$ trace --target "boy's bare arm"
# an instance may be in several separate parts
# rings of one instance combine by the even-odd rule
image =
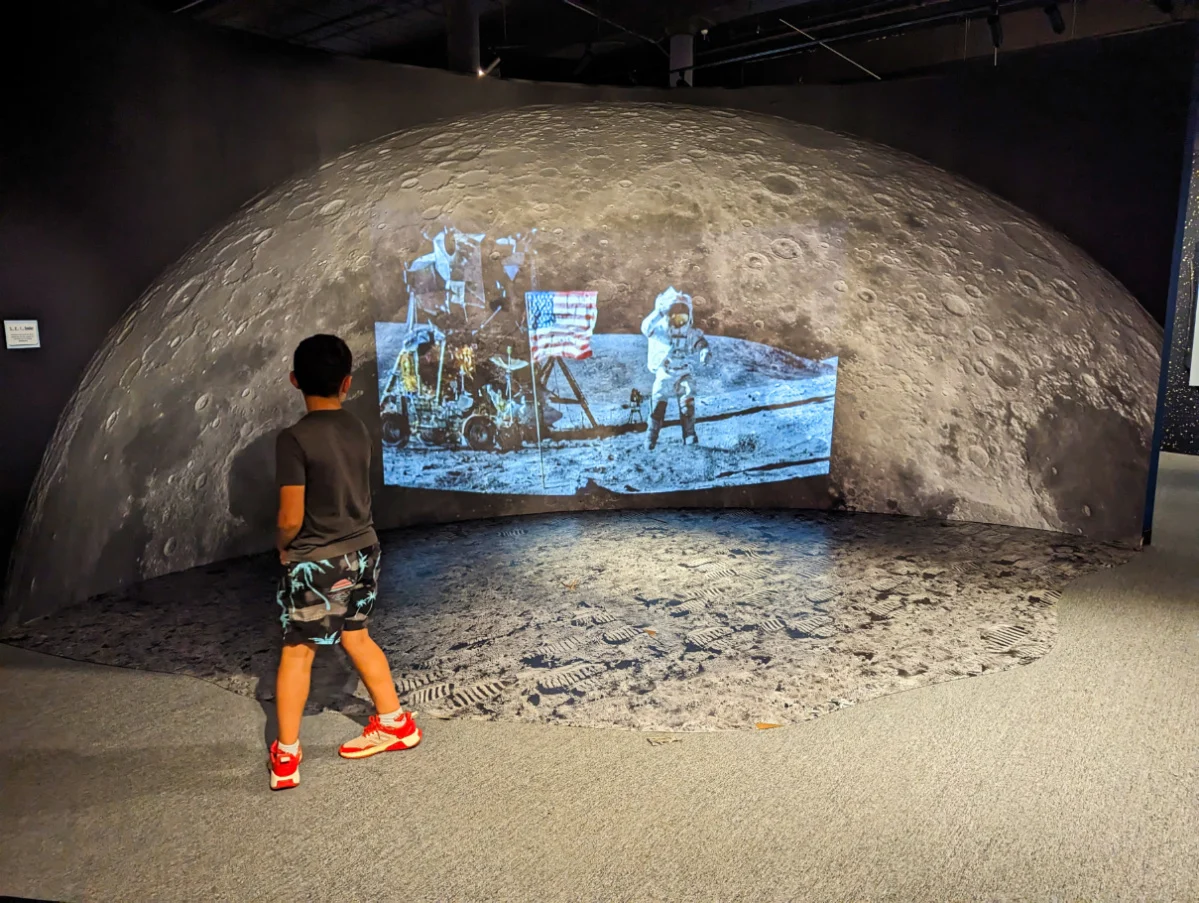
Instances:
[[[304,520],[304,499],[305,487],[302,485],[280,486],[280,498],[277,519],[277,547],[281,562],[286,563],[286,549],[299,533]]]

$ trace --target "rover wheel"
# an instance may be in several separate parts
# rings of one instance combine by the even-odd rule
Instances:
[[[471,449],[481,451],[494,450],[497,436],[496,426],[489,416],[475,414],[468,418],[463,426],[463,435]]]
[[[384,444],[403,449],[408,443],[411,435],[409,419],[405,413],[389,413],[382,416],[382,435]]]

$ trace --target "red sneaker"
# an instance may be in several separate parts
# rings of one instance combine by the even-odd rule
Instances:
[[[278,790],[296,787],[300,784],[299,767],[302,758],[302,750],[296,755],[279,750],[278,740],[271,744],[269,765],[270,773],[270,786],[272,790]]]
[[[422,732],[416,725],[410,713],[406,711],[394,727],[383,724],[377,715],[371,716],[362,734],[339,747],[339,754],[343,757],[353,759],[369,757],[381,752],[408,749],[418,746],[422,738]]]

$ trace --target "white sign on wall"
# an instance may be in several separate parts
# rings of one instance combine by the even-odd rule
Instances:
[[[4,320],[6,349],[23,349],[40,348],[40,338],[37,320]]]

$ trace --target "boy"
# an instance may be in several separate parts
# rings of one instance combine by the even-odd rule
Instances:
[[[351,385],[352,354],[346,344],[334,335],[315,335],[302,341],[295,350],[290,381],[303,395],[308,414],[277,437],[276,462],[279,497],[277,548],[285,571],[277,597],[282,613],[284,644],[276,684],[278,738],[270,747],[270,787],[274,791],[299,785],[299,733],[316,646],[342,645],[363,679],[376,708],[362,735],[343,744],[338,752],[345,758],[363,758],[381,752],[415,747],[423,736],[409,713],[403,712],[385,654],[367,633],[367,620],[374,602],[381,550],[372,524],[370,485],[371,438],[363,423],[341,407]]]

